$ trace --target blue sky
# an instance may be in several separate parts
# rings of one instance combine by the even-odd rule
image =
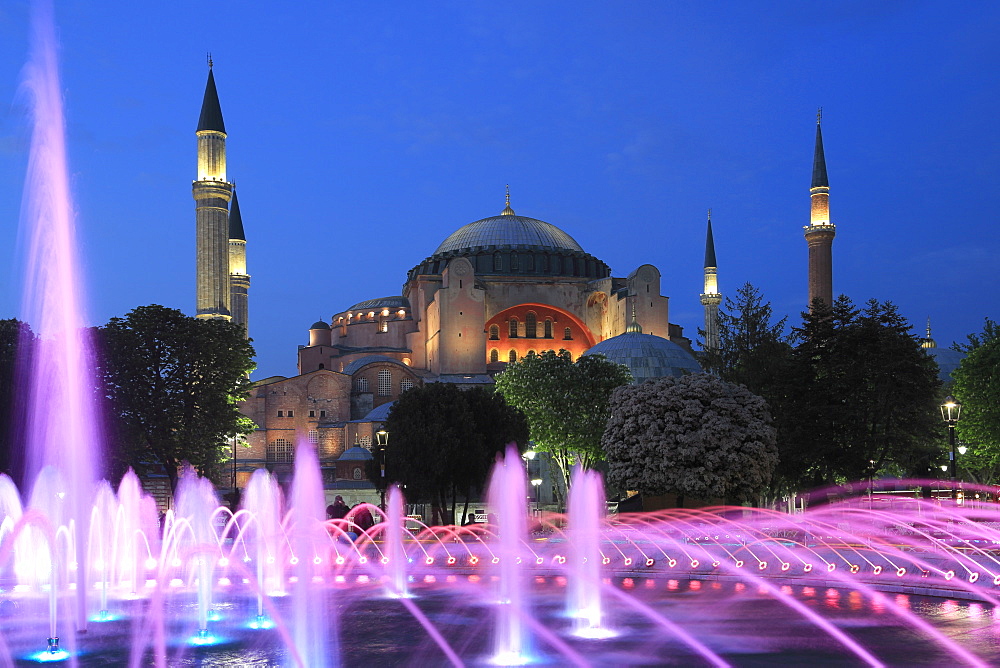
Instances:
[[[721,289],[728,296],[749,280],[794,324],[806,301],[806,241],[816,107],[821,106],[834,221],[834,290],[860,303],[872,297],[895,302],[921,335],[928,315],[940,346],[980,330],[984,317],[1000,318],[997,198],[1000,4],[984,2],[536,2],[338,3],[98,3],[64,0],[57,3],[70,156],[90,321],[95,324],[153,302],[194,312],[194,223],[195,131],[211,52],[228,134],[229,176],[238,183],[252,277],[249,326],[259,354],[257,377],[294,374],[297,345],[307,343],[307,326],[364,299],[399,294],[406,273],[458,227],[502,210],[506,183],[516,212],[556,224],[621,277],[647,261],[660,267],[673,321],[693,338],[703,318],[700,303],[706,210],[712,207]],[[14,1],[0,5],[0,233],[16,240],[28,136],[20,79],[28,51],[29,3]],[[0,319],[20,313],[20,247],[0,243]]]

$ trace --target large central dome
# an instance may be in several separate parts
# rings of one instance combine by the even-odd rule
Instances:
[[[552,224],[539,220],[506,212],[502,214],[482,219],[465,225],[447,237],[439,246],[433,254],[437,255],[446,252],[486,246],[532,246],[557,250],[564,250],[582,252],[582,247],[568,234]]]

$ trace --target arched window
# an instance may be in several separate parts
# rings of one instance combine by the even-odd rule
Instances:
[[[309,430],[308,434],[309,442],[314,445],[318,445],[319,441],[319,434],[318,430]]]
[[[511,272],[517,272],[519,269],[519,260],[517,252],[511,252],[510,258]]]
[[[537,318],[535,312],[531,311],[526,313],[525,330],[525,334],[526,338],[536,338],[537,332]]]
[[[370,392],[369,387],[368,379],[365,377],[360,377],[355,380],[355,388],[358,393],[366,393]]]
[[[517,318],[511,318],[509,321],[509,338],[518,338],[518,322]]]
[[[355,467],[353,471],[353,479],[357,481],[363,480],[362,479],[362,469],[359,467]]]
[[[489,340],[499,340],[499,326],[495,324],[490,326],[489,331]]]
[[[539,259],[540,263],[540,271],[544,273],[549,271],[549,256],[545,254],[542,254]]]
[[[492,349],[490,353],[490,361],[491,363],[495,363],[499,361],[499,351],[496,349]]]
[[[414,384],[412,380],[407,378],[401,379],[400,388],[400,392],[402,393],[408,390],[413,388]]]
[[[508,357],[508,361],[511,363],[515,363],[517,360],[517,355],[516,351],[512,349],[509,353]]]
[[[566,327],[564,330],[564,340],[572,340],[572,332],[570,327]]]
[[[386,333],[388,330],[388,320],[385,316],[380,316],[378,324],[378,333]]]
[[[544,325],[544,338],[549,339],[553,338],[553,323],[551,318],[546,318]]]
[[[525,262],[527,272],[534,272],[535,268],[535,256],[530,253],[526,255],[526,260]]]
[[[279,438],[267,445],[266,455],[268,463],[291,463],[293,460],[293,445],[291,441]]]
[[[502,270],[503,265],[502,260],[502,253],[496,252],[493,257],[493,270],[498,272]]]
[[[386,369],[380,369],[377,377],[378,385],[378,396],[388,396],[391,394],[392,380],[390,371]]]

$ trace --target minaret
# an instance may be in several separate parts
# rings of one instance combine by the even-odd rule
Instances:
[[[711,219],[711,208],[708,213],[704,274],[704,293],[699,296],[705,312],[705,329],[704,348],[706,352],[715,352],[719,349],[718,328],[718,312],[722,297],[717,284],[717,267]]]
[[[931,335],[931,320],[929,316],[927,319],[926,335],[926,339],[921,340],[921,347],[925,349],[936,348],[936,343]]]
[[[250,284],[250,276],[247,272],[246,253],[246,242],[237,195],[234,187],[229,217],[229,231],[228,254],[230,305],[232,320],[248,330],[248,292]]]
[[[808,283],[809,303],[810,309],[815,299],[819,298],[831,307],[833,303],[832,270],[832,244],[836,231],[835,225],[830,222],[829,209],[829,187],[821,131],[821,108],[817,114],[816,138],[811,189],[811,212],[810,225],[805,227],[805,236],[808,246]]]
[[[209,73],[197,130],[198,154],[197,180],[193,182],[193,196],[196,201],[196,318],[230,318],[229,221],[228,203],[232,195],[232,185],[226,181],[226,133],[212,69],[212,62],[209,56]]]

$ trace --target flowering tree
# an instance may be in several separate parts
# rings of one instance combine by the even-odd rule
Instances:
[[[618,487],[653,495],[671,492],[679,496],[705,499],[721,497],[734,501],[753,500],[769,483],[778,461],[775,430],[765,401],[739,385],[734,385],[709,374],[692,374],[681,378],[665,377],[638,385],[618,387],[611,395],[611,415],[601,442],[609,463],[608,481]]]

